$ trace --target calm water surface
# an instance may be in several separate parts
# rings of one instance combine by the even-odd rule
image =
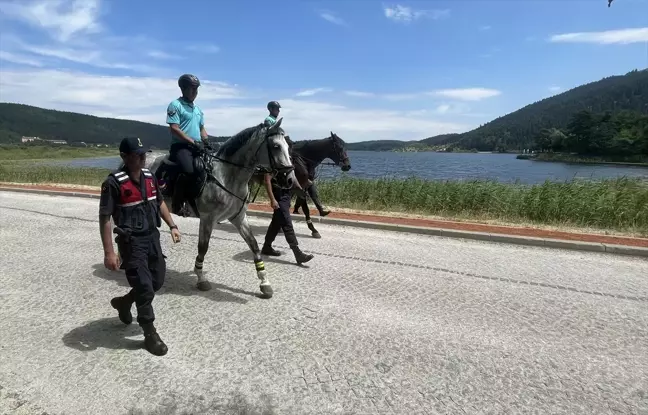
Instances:
[[[588,179],[598,179],[624,176],[648,179],[648,168],[631,166],[593,165],[517,160],[515,154],[453,153],[438,153],[430,152],[410,153],[349,151],[348,155],[351,161],[352,169],[346,173],[342,173],[339,168],[331,166],[320,166],[318,176],[324,178],[340,177],[344,175],[360,178],[379,178],[384,177],[405,178],[414,176],[425,179],[448,180],[490,179],[502,182],[512,182],[517,181],[530,184],[542,182],[546,180],[561,181],[577,178]],[[68,161],[54,161],[47,164],[65,165],[80,167],[97,167],[113,169],[119,164],[119,157],[109,158],[79,159]]]

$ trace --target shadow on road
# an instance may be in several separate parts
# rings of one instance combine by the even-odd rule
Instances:
[[[278,414],[273,397],[263,394],[254,401],[241,392],[233,393],[228,396],[221,396],[211,401],[206,401],[203,397],[199,398],[189,396],[187,400],[193,402],[188,405],[179,404],[174,397],[168,397],[158,404],[156,409],[150,410],[145,410],[137,408],[130,409],[127,415],[209,415],[215,414],[230,415],[274,415]]]
[[[218,302],[229,302],[241,304],[246,304],[249,300],[240,296],[252,297],[256,297],[257,293],[241,289],[233,288],[217,282],[211,281],[212,290],[208,291],[199,291],[196,287],[196,278],[191,271],[184,272],[180,272],[172,270],[167,270],[164,285],[155,295],[171,295],[192,296],[197,295]],[[115,282],[121,287],[125,287],[124,294],[130,289],[124,271],[111,271],[105,268],[103,263],[92,265],[93,271],[93,275],[102,279]]]
[[[62,339],[63,343],[67,346],[82,351],[92,351],[98,348],[134,350],[142,348],[143,340],[134,340],[126,337],[142,336],[141,328],[137,324],[133,324],[126,326],[116,317],[110,318],[104,318],[90,322],[67,333]]]
[[[267,231],[270,221],[268,217],[268,225],[263,226],[253,225],[251,223],[251,226],[253,233],[260,243],[263,243],[263,239]],[[217,224],[214,226],[214,230],[224,231],[224,232],[236,235],[240,235],[237,229],[233,225],[226,221],[221,224]],[[311,234],[296,232],[302,227],[307,229],[305,222],[297,224],[294,220],[293,224],[295,231],[295,233],[298,238],[312,238]],[[278,237],[283,237],[282,231],[280,230]]]
[[[295,260],[294,255],[291,250],[276,249],[282,253],[281,257],[276,257],[264,255],[262,257],[264,262],[268,262],[281,264],[286,265],[290,265],[303,268],[309,268],[308,264],[298,264]],[[246,250],[236,254],[232,256],[232,259],[238,262],[251,264],[252,267],[254,263],[252,260],[250,250]],[[280,259],[285,258],[287,259]]]

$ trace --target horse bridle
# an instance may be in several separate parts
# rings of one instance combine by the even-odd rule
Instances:
[[[274,176],[279,173],[287,173],[293,170],[294,166],[278,168],[276,165],[270,146],[270,142],[269,138],[274,135],[274,133],[270,134],[267,131],[263,140],[259,145],[255,153],[255,159],[258,159],[258,154],[263,145],[266,144],[270,166],[270,168],[262,167],[259,170],[263,173],[268,173]],[[253,171],[257,169],[256,165],[251,167],[230,161],[217,156],[216,154],[203,153],[209,158],[247,170],[251,170]],[[248,199],[250,194],[249,187],[244,199],[235,194],[228,189],[213,176],[211,177],[218,186],[229,194],[235,197],[243,202],[240,211],[243,207]]]

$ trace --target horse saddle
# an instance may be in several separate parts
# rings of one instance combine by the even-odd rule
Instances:
[[[165,196],[171,196],[175,193],[174,189],[180,177],[185,175],[180,172],[180,167],[178,163],[170,160],[169,155],[165,155],[155,174],[158,180],[160,188]],[[207,163],[203,155],[193,158],[193,165],[194,173],[189,177],[185,177],[183,181],[184,183],[183,187],[187,187],[186,191],[188,198],[197,198],[202,191],[207,177]]]

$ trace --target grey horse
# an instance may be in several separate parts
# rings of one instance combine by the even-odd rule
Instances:
[[[260,281],[260,289],[264,298],[272,298],[273,290],[262,260],[258,244],[246,217],[249,200],[249,189],[248,184],[256,168],[260,167],[265,172],[273,174],[279,186],[290,189],[295,183],[294,167],[289,156],[289,150],[284,131],[281,127],[282,118],[270,128],[261,124],[243,130],[222,143],[215,155],[207,154],[202,158],[210,161],[205,163],[206,177],[202,189],[195,201],[197,212],[192,210],[191,217],[199,217],[199,231],[198,254],[195,260],[194,271],[197,277],[197,289],[204,291],[211,290],[211,285],[204,275],[203,264],[208,248],[214,224],[226,220],[233,224],[252,251],[257,275]],[[158,177],[157,171],[164,163],[166,168],[174,165],[168,158],[168,153],[151,159],[147,158],[146,167]],[[171,195],[165,194],[165,202],[171,206]]]

